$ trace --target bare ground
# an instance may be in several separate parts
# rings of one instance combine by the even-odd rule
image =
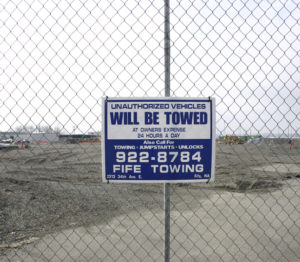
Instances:
[[[54,144],[52,145],[35,145],[23,150],[0,150],[0,252],[4,252],[8,248],[20,245],[33,237],[40,237],[46,234],[74,227],[105,223],[117,215],[125,214],[133,210],[141,212],[145,209],[152,210],[163,208],[163,186],[159,184],[104,184],[101,180],[101,150],[100,145],[72,145]],[[250,144],[240,145],[217,145],[216,174],[216,181],[208,184],[197,183],[189,184],[172,184],[172,199],[174,203],[183,202],[187,190],[194,199],[206,197],[201,192],[200,188],[209,188],[212,195],[215,190],[223,190],[236,191],[247,194],[257,190],[263,193],[281,189],[287,179],[300,179],[300,173],[297,168],[300,168],[300,144],[297,140],[291,151],[286,139],[265,139],[263,143],[259,145]],[[271,171],[263,167],[281,164],[286,168]],[[190,208],[185,203],[181,208]],[[296,168],[289,170],[291,166]],[[256,167],[262,167],[261,171]]]

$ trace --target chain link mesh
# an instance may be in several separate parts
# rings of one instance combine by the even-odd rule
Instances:
[[[40,1],[28,0],[5,0],[0,3],[0,133],[1,137],[0,164],[0,261],[163,261],[163,189],[161,185],[101,184],[101,148],[99,141],[101,130],[101,98],[105,96],[114,97],[164,97],[164,2],[156,0],[105,1],[55,0]],[[300,9],[298,1],[185,1],[170,2],[171,34],[171,97],[217,97],[217,137],[216,182],[208,184],[176,184],[171,186],[171,261],[300,261],[300,255],[300,161],[300,92],[299,87],[300,69]]]

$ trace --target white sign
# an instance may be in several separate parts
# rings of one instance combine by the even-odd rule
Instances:
[[[102,148],[103,181],[116,182],[203,182],[214,180],[215,150],[215,100],[210,98],[115,98],[113,99],[103,99],[103,125]]]

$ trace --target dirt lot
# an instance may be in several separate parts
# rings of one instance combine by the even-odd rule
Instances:
[[[17,247],[32,237],[41,237],[46,234],[74,227],[105,223],[114,217],[135,210],[148,210],[163,209],[163,185],[157,184],[102,184],[101,179],[101,158],[100,145],[72,145],[54,144],[52,145],[32,145],[29,149],[5,150],[0,150],[0,252],[4,252],[10,247]],[[211,189],[212,194],[215,190],[226,190],[250,193],[254,191],[267,192],[280,189],[288,179],[300,179],[300,142],[296,141],[291,151],[286,139],[265,139],[262,144],[226,145],[217,145],[216,174],[216,181],[207,185],[199,183],[189,184],[172,184],[172,201],[177,203],[182,200],[181,190],[188,190],[194,198],[203,197],[199,189],[205,187]],[[278,168],[278,164],[283,164],[280,168],[272,170],[268,169],[270,165]]]

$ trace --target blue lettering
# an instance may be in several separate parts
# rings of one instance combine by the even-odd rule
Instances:
[[[166,124],[169,125],[170,123],[170,116],[172,112],[166,112],[164,113],[166,116]]]
[[[206,112],[201,112],[200,115],[200,123],[198,124],[203,124],[201,125],[207,124],[208,120],[208,117]]]
[[[123,112],[119,113],[111,113],[113,112],[110,113],[111,123],[113,125],[117,125],[115,124],[121,125],[122,123],[123,116]]]
[[[176,125],[180,124],[185,125],[203,125],[207,124],[208,120],[208,117],[206,112],[164,112],[164,113],[166,117],[166,123],[167,125],[171,124]]]
[[[137,112],[110,112],[111,124],[114,125],[138,125],[139,123],[137,118]]]
[[[158,125],[159,123],[159,112],[145,112],[145,124],[150,125]]]
[[[193,116],[193,112],[181,112],[180,115],[181,113],[181,118],[182,124],[186,124],[190,125],[192,124]]]

